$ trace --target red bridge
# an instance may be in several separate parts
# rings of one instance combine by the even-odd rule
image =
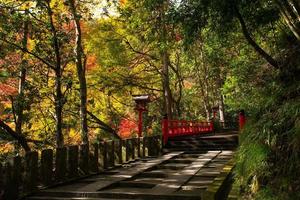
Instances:
[[[163,140],[164,144],[166,144],[169,138],[181,136],[193,135],[197,134],[213,132],[214,131],[214,127],[213,122],[199,122],[195,121],[177,120],[173,120],[163,119],[162,122],[162,126]]]

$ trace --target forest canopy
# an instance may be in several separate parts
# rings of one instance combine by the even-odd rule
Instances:
[[[265,199],[299,199],[300,137],[299,105],[300,33],[300,2],[296,0],[197,0],[172,1],[152,0],[62,0],[0,0],[0,162],[12,156],[36,149],[51,148],[74,144],[88,144],[109,138],[131,137],[137,135],[137,116],[132,95],[149,94],[151,101],[144,115],[143,135],[161,134],[161,121],[165,116],[169,119],[202,120],[212,120],[213,111],[218,111],[217,122],[236,122],[239,110],[245,110],[247,117],[247,124],[240,136],[240,146],[236,154],[235,178],[246,198]]]

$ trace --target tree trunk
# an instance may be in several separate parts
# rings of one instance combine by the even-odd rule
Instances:
[[[19,79],[18,90],[18,95],[16,105],[16,120],[15,125],[16,123],[15,131],[19,134],[21,135],[22,133],[23,116],[24,106],[24,93],[26,77],[28,63],[26,59],[24,57],[24,53],[22,56],[22,61],[20,67]],[[27,18],[28,16],[28,11],[26,8],[25,13],[25,17],[23,34],[22,43],[22,47],[27,50],[28,38],[29,26],[29,22]]]
[[[50,5],[50,1],[48,1],[47,4],[47,8],[50,26],[51,31],[52,33],[52,37],[53,43],[52,43],[55,55],[55,69],[54,67],[55,75],[55,108],[56,128],[56,141],[57,147],[61,147],[64,146],[64,140],[62,132],[63,116],[63,96],[61,82],[62,77],[61,60],[60,47],[57,34],[57,31],[55,27],[53,17],[53,13]]]
[[[276,5],[277,5],[282,16],[287,25],[297,39],[300,40],[300,30],[299,25],[297,25],[300,21],[299,11],[299,7],[297,7],[297,4],[292,4],[295,5],[295,9],[296,15],[293,11],[293,8],[291,8],[289,3],[284,1],[275,0]],[[291,1],[290,3],[292,3]],[[298,19],[298,23],[297,21]],[[297,22],[294,22],[295,21]]]
[[[169,71],[168,60],[168,56],[166,51],[165,50],[162,54],[163,68],[163,89],[165,102],[166,106],[166,111],[165,109],[168,119],[172,119],[173,118],[172,113],[172,107],[173,103],[172,99],[172,95],[169,83]]]
[[[219,106],[219,110],[220,122],[225,122],[225,118],[224,107],[224,99],[222,94],[220,94]]]
[[[163,89],[164,95],[163,93],[165,104],[165,110],[168,119],[172,119],[173,117],[172,109],[173,105],[173,101],[172,94],[170,87],[169,72],[169,56],[166,48],[167,44],[167,34],[165,18],[165,6],[168,6],[163,3],[161,6],[160,15],[161,22],[160,20],[161,26],[161,42],[164,44],[161,52],[162,66],[162,73],[163,79],[162,77],[163,85]]]
[[[71,11],[73,18],[75,26],[76,34],[76,40],[75,51],[76,61],[77,75],[79,80],[80,88],[80,113],[81,131],[81,135],[83,144],[89,144],[88,130],[87,117],[87,88],[86,84],[85,67],[85,57],[82,44],[82,37],[80,21],[80,17],[78,13],[76,8],[75,1],[73,0],[69,0],[70,11]]]
[[[63,95],[61,89],[61,71],[59,67],[55,72],[55,108],[56,126],[56,143],[57,147],[63,147],[64,145],[64,140],[62,132],[63,116],[62,111],[63,113],[63,104],[62,99],[63,101]]]

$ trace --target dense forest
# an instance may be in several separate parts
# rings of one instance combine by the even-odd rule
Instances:
[[[240,146],[235,157],[235,178],[243,193],[243,199],[300,199],[300,101],[299,97],[300,83],[300,0],[119,0],[0,0],[0,161],[31,150],[75,144],[90,144],[107,138],[130,137],[136,135],[136,126],[137,116],[132,95],[147,94],[152,98],[148,106],[148,112],[144,113],[144,135],[161,134],[161,119],[166,116],[171,119],[210,120],[214,110],[218,110],[218,120],[222,122],[236,121],[238,111],[244,109],[247,116],[247,123],[240,136]]]

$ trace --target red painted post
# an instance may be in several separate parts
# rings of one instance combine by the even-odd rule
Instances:
[[[162,122],[162,126],[163,138],[164,144],[166,144],[168,140],[169,131],[168,124],[169,124],[168,119],[163,119]]]
[[[246,121],[245,113],[244,110],[241,110],[239,113],[239,130],[242,130],[244,128]]]
[[[138,137],[141,137],[142,135],[142,123],[143,125],[142,120],[143,120],[142,117],[143,110],[141,109],[139,109],[138,112],[139,112],[139,116],[138,129]]]
[[[209,127],[210,131],[214,131],[214,125],[213,121],[210,121],[210,129]]]

